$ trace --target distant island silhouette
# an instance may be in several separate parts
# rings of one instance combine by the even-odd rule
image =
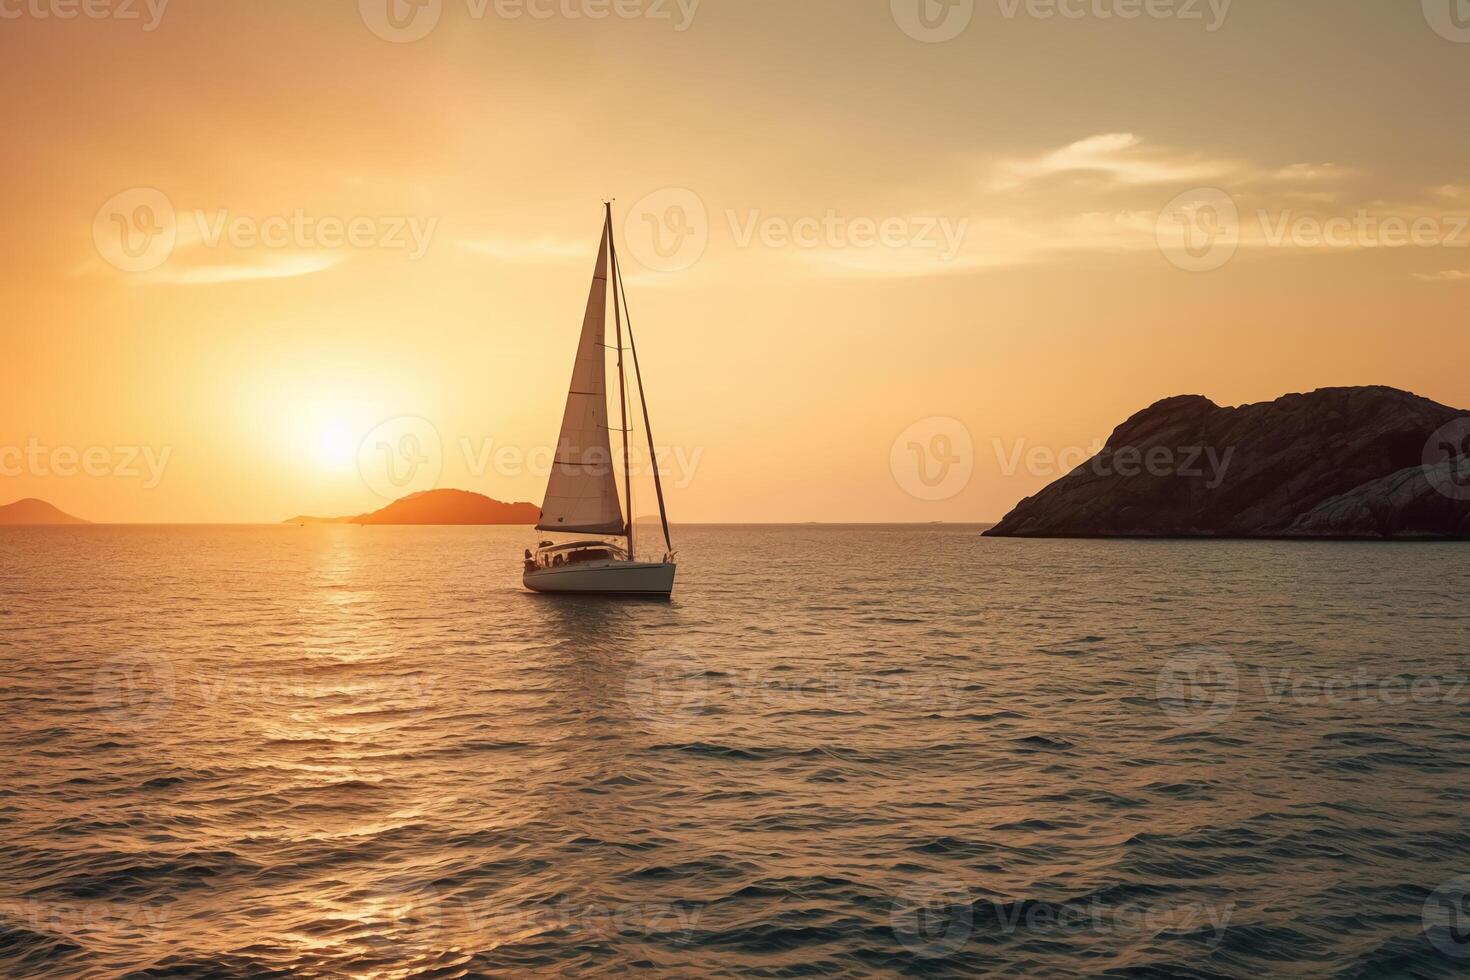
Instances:
[[[1470,539],[1470,414],[1392,387],[1326,388],[1235,408],[1222,408],[1200,395],[1177,396],[1159,402],[1120,424],[1098,455],[1020,504],[987,534],[1005,537],[1196,537],[1354,539]]]
[[[33,498],[27,498],[0,507],[0,525],[84,525],[92,522],[67,514],[44,500]]]
[[[540,508],[530,503],[505,503],[477,493],[451,489],[441,489],[421,492],[402,498],[377,511],[355,516],[329,518],[298,516],[282,522],[288,524],[423,525],[535,525],[539,520]]]

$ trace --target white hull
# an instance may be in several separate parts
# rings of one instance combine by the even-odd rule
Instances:
[[[667,597],[672,593],[676,568],[673,563],[649,563],[622,561],[580,563],[526,571],[523,576],[523,583],[528,589],[542,593],[624,595]]]

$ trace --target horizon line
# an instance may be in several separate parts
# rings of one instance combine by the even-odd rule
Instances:
[[[507,524],[442,524],[420,523],[389,524],[323,520],[298,522],[289,519],[278,521],[93,521],[83,519],[75,523],[0,524],[0,529],[15,527],[85,527],[89,526],[130,527],[255,527],[310,526],[407,527],[487,527],[532,528],[535,525]],[[998,524],[999,520],[959,520],[899,521],[881,520],[877,521],[728,521],[670,522],[671,527],[707,527],[738,526],[761,527],[816,526],[977,526]]]

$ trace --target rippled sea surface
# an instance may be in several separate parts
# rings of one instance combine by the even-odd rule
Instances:
[[[523,529],[98,527],[0,530],[0,973],[10,976],[936,975],[1091,976],[1454,976],[1470,971],[1470,619],[1470,553],[1458,545],[1014,541],[982,539],[974,527],[682,528],[678,593],[669,603],[534,597],[518,584]]]

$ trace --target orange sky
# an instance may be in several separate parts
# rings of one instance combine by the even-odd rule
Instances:
[[[990,521],[1061,473],[1046,455],[1082,453],[1131,413],[1166,395],[1197,392],[1229,405],[1327,385],[1386,383],[1470,409],[1465,310],[1470,304],[1470,179],[1463,102],[1470,78],[1470,32],[1438,16],[1436,4],[1177,0],[1169,16],[1122,18],[1130,0],[1042,2],[963,0],[918,19],[913,0],[780,0],[427,0],[390,23],[379,0],[92,4],[69,20],[66,0],[0,0],[1,147],[8,233],[0,237],[0,286],[6,299],[0,406],[0,502],[36,495],[84,518],[118,521],[276,521],[298,513],[345,514],[381,507],[390,488],[364,470],[360,454],[426,420],[439,484],[539,502],[545,473],[510,458],[554,443],[601,220],[599,201],[612,195],[656,431],[677,466],[670,504],[675,521]],[[911,442],[949,456],[930,487],[904,462]]]

